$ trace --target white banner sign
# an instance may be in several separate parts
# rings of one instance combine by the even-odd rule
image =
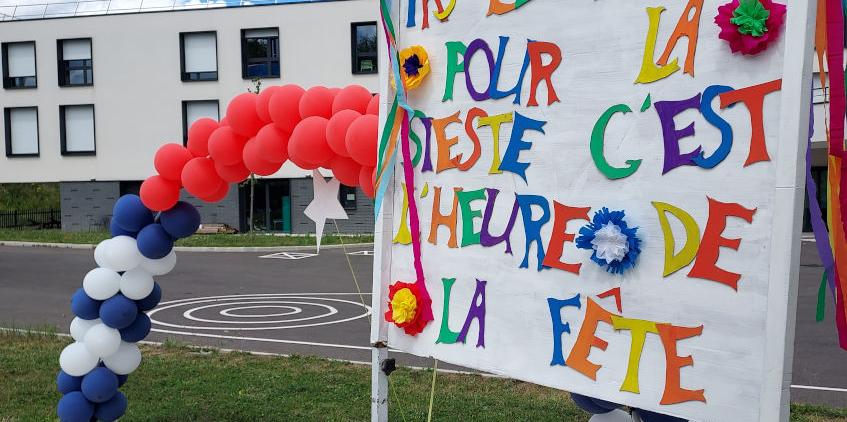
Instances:
[[[806,1],[745,1],[719,9],[727,0],[653,1],[629,0],[401,1],[392,13],[402,76],[410,87],[407,104],[416,111],[409,138],[415,185],[407,198],[401,151],[380,220],[386,229],[381,246],[381,330],[390,347],[460,365],[628,405],[700,421],[773,421],[786,417],[785,360],[790,358],[797,266],[798,201],[802,204],[799,172],[808,129],[808,74],[809,7]],[[415,227],[420,233],[422,279],[415,270]],[[722,13],[733,42],[720,38]],[[392,137],[402,151],[401,130]],[[418,218],[409,214],[411,198]],[[425,297],[431,297],[431,319]]]

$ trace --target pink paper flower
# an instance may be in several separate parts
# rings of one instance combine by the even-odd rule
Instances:
[[[777,41],[785,20],[786,6],[769,0],[734,0],[718,8],[718,14],[713,21],[722,29],[718,37],[727,41],[733,53],[741,52],[746,55],[755,55],[767,49],[771,43]],[[756,28],[755,19],[761,19],[764,23],[764,30]]]

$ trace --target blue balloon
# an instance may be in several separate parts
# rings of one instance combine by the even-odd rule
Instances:
[[[94,414],[94,404],[88,401],[81,392],[76,391],[67,394],[62,397],[58,403],[57,414],[59,418],[62,422],[89,422]]]
[[[74,315],[82,319],[91,320],[99,318],[99,312],[102,302],[91,298],[85,293],[84,289],[79,288],[74,294],[71,299],[71,309]]]
[[[160,301],[162,296],[162,292],[160,287],[158,283],[154,283],[154,287],[151,293],[146,297],[142,299],[136,301],[137,306],[140,312],[148,311],[154,309],[158,305]]]
[[[118,386],[120,387],[124,385],[127,381],[128,379],[128,375],[126,374],[120,374],[122,375],[117,375],[118,381]]]
[[[189,237],[197,231],[201,222],[201,217],[195,206],[183,201],[179,201],[174,207],[161,213],[159,221],[165,231],[169,233],[172,237],[177,239]]]
[[[119,381],[116,375],[106,367],[97,367],[83,377],[81,385],[81,391],[88,400],[95,403],[102,403],[111,399],[117,392]]]
[[[687,419],[684,419],[676,417],[653,412],[641,409],[634,409],[634,412],[637,413],[643,422],[687,422]]]
[[[94,414],[96,418],[102,421],[110,422],[114,421],[123,416],[126,411],[128,403],[127,404],[127,399],[122,392],[118,391],[109,401],[97,405]]]
[[[576,404],[583,410],[589,413],[594,414],[604,414],[609,412],[614,409],[608,409],[597,404],[592,398],[574,393],[571,393],[571,397],[575,404]]]
[[[104,301],[100,308],[99,317],[104,324],[112,328],[119,329],[125,328],[132,324],[136,318],[138,313],[138,308],[135,302],[119,293],[114,296]]]
[[[65,394],[75,391],[80,391],[81,387],[82,377],[71,376],[60,369],[56,379],[57,389],[60,393]]]
[[[137,234],[137,246],[142,255],[150,259],[159,259],[168,255],[172,249],[174,244],[174,240],[163,227],[161,224],[155,223],[146,226]]]
[[[113,215],[112,219],[124,230],[130,232],[138,232],[143,228],[153,222],[153,214],[150,210],[146,208],[138,195],[129,194],[120,197],[116,202],[113,209]]]
[[[134,238],[137,234],[137,232],[128,231],[123,229],[117,222],[115,219],[112,219],[110,223],[110,232],[113,237],[120,236],[129,236]]]
[[[126,342],[131,343],[135,343],[144,339],[149,333],[151,329],[151,322],[149,317],[142,312],[139,312],[132,324],[125,328],[120,330],[121,339]]]

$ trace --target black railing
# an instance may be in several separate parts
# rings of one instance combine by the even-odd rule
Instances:
[[[44,229],[61,228],[61,213],[59,209],[48,209],[44,210],[1,211],[0,212],[0,228],[11,229],[26,229],[24,228]]]

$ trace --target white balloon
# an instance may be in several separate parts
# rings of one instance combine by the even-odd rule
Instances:
[[[121,375],[126,375],[131,373],[140,365],[141,359],[141,355],[140,351],[135,343],[128,343],[122,341],[118,350],[118,351],[110,356],[103,358],[103,361],[107,368],[116,374]]]
[[[98,244],[94,251],[94,257],[95,261],[99,267],[113,269],[106,258],[106,251],[109,247],[109,243],[111,239],[106,239]]]
[[[596,414],[590,418],[589,422],[632,422],[633,420],[631,416],[627,412],[620,409],[616,409],[612,411],[604,414]]]
[[[102,268],[95,268],[87,273],[83,281],[83,288],[86,294],[93,299],[98,300],[105,300],[113,296],[119,292],[120,288],[121,276],[113,270]]]
[[[150,259],[142,256],[141,268],[143,268],[152,275],[157,276],[164,275],[172,271],[176,264],[177,260],[175,252],[173,248],[168,255],[160,259]]]
[[[141,267],[139,267],[124,273],[120,278],[120,290],[123,295],[130,299],[136,300],[140,300],[148,296],[154,288],[154,281],[151,275]]]
[[[59,361],[61,369],[66,373],[72,376],[81,376],[85,375],[96,367],[99,361],[98,357],[89,352],[84,343],[80,342],[76,342],[65,347],[60,356]]]
[[[104,324],[100,323],[90,328],[84,338],[83,342],[90,353],[101,358],[110,356],[116,353],[121,345],[121,337],[119,331]]]
[[[116,236],[109,240],[108,248],[105,249],[104,257],[108,264],[108,267],[116,271],[127,271],[137,267],[141,262],[142,256],[137,247],[136,240],[128,236]]]
[[[85,335],[88,330],[101,322],[100,319],[88,320],[82,319],[76,316],[72,321],[70,325],[70,333],[74,340],[79,341],[83,341]]]

